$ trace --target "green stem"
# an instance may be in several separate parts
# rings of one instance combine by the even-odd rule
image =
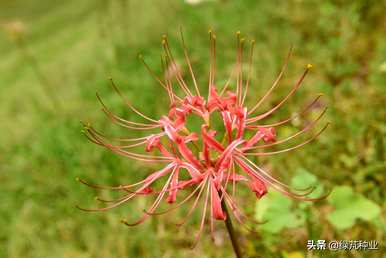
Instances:
[[[241,250],[239,245],[237,237],[233,227],[232,222],[229,215],[230,215],[226,206],[224,198],[223,197],[221,204],[222,208],[226,215],[226,219],[225,222],[227,230],[231,240],[233,249],[235,254],[237,258],[242,258]]]

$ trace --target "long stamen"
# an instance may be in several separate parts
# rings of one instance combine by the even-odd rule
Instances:
[[[157,177],[161,176],[169,171],[177,164],[173,163],[172,163],[167,166],[161,170],[160,170],[152,174],[156,174],[157,175],[149,179],[149,177],[146,178],[136,183],[128,185],[110,186],[106,186],[94,184],[85,181],[85,180],[78,178],[76,178],[76,180],[92,188],[104,190],[125,190],[146,183],[146,186],[150,186],[149,181],[151,184],[155,179],[153,178],[159,178]]]
[[[126,120],[116,115],[107,108],[109,107],[107,107],[98,93],[96,93],[96,96],[98,100],[101,104],[103,108],[102,109],[107,116],[114,121],[119,121],[132,127],[133,129],[134,127],[132,126],[139,126],[142,128],[152,128],[159,127],[159,125],[155,124],[149,124],[134,122]]]
[[[106,139],[114,141],[127,142],[131,142],[140,141],[148,139],[149,136],[134,138],[112,137],[108,136],[107,136],[98,131],[89,124],[87,123],[81,122],[81,123],[86,130],[90,130],[91,131],[95,134]],[[159,133],[153,135],[161,137],[166,133]]]
[[[330,195],[331,191],[331,189],[327,190],[325,194],[324,194],[319,197],[311,198],[313,197],[299,196],[295,196],[291,193],[283,191],[280,192],[287,196],[291,198],[292,198],[303,201],[312,201],[310,202],[318,201],[322,200],[326,198]]]
[[[245,153],[245,155],[256,156],[264,156],[278,154],[290,151],[301,147],[316,139],[329,125],[331,123],[327,123],[318,133],[314,135],[310,138],[304,142],[295,146],[282,150],[270,152],[259,152],[249,153]]]
[[[213,202],[212,197],[213,199],[212,190],[213,192],[213,187],[210,187],[210,200],[211,198],[210,203],[210,219],[209,217],[210,223],[210,233],[212,240],[213,242],[215,238],[214,237],[214,228],[213,211]]]
[[[120,201],[127,197],[130,194],[125,194],[125,195],[119,198],[115,199],[107,200],[108,199],[103,199],[99,197],[95,197],[95,201],[96,200],[103,203],[115,203]],[[133,193],[135,192],[130,192]],[[140,194],[139,192],[138,194]]]
[[[251,43],[250,51],[249,56],[249,65],[248,63],[249,69],[248,76],[243,97],[241,103],[241,105],[243,105],[247,95],[248,90],[252,75],[253,65],[253,56],[254,52],[255,40],[252,40]]]
[[[329,195],[330,191],[320,197],[314,198],[306,197],[309,195],[317,188],[313,186],[305,189],[302,191],[306,191],[305,193],[299,194],[292,192],[289,188],[285,187],[283,188],[279,186],[284,184],[277,184],[267,181],[260,175],[256,173],[252,173],[251,176],[264,181],[270,185],[276,190],[281,193],[292,198],[300,200],[309,201],[314,201],[321,200],[325,198]],[[258,169],[261,173],[266,174],[268,174],[266,172],[258,167],[254,164],[250,163],[251,164]],[[250,170],[251,173],[254,170]]]
[[[124,121],[121,120],[125,120],[111,113],[105,109],[102,109],[102,110],[107,116],[111,121],[113,123],[122,127],[134,130],[138,130],[141,131],[155,129],[161,127],[161,125],[147,126],[135,126],[128,124]]]
[[[250,129],[254,129],[264,127],[274,127],[282,125],[297,118],[302,116],[310,111],[311,111],[311,109],[317,102],[324,94],[318,94],[317,97],[304,108],[301,111],[290,117],[281,121],[270,124],[258,125],[247,125],[247,128]]]
[[[164,77],[165,83],[168,89],[170,96],[171,101],[170,105],[174,105],[176,103],[176,99],[180,102],[182,102],[182,99],[175,94],[173,90],[173,86],[170,75],[169,77],[168,74],[167,68],[171,66],[170,65],[169,60],[167,55],[165,54],[166,55],[161,55],[162,68],[162,72]]]
[[[134,159],[139,160],[153,162],[168,162],[172,160],[173,159],[169,157],[157,156],[145,155],[131,152],[125,151],[111,144],[105,142],[104,139],[93,133],[93,131],[86,129],[87,133],[89,133],[85,135],[93,142],[98,145],[100,145],[109,149],[115,153],[124,156]]]
[[[163,36],[162,44],[166,55],[170,61],[172,66],[176,73],[176,79],[179,85],[186,95],[191,96],[193,95],[187,86],[181,74],[181,72],[170,50],[170,49],[166,35]]]
[[[76,178],[76,180],[83,184],[92,188],[106,190],[122,190],[136,186],[144,183],[145,181],[146,183],[146,179],[136,183],[129,185],[110,186],[98,185],[90,183],[82,179],[78,178]]]
[[[181,226],[186,223],[187,219],[189,218],[196,207],[203,191],[206,188],[204,187],[208,180],[208,174],[203,181],[205,182],[200,190],[200,191],[193,204],[189,210],[187,214],[182,222],[176,223],[177,226]]]
[[[230,84],[231,80],[234,76],[237,71],[238,67],[237,69],[237,63],[232,69],[228,79],[227,80],[220,92],[219,96],[222,97],[225,92],[228,88]]]
[[[165,68],[163,70],[164,78],[167,86],[170,91],[174,91],[173,90],[172,76],[170,76],[170,67],[174,67],[174,64],[170,62],[170,58],[165,52],[164,57],[164,64]],[[174,93],[173,100],[175,99],[179,100],[179,102],[182,102],[182,99],[178,96],[175,94]],[[188,95],[186,91],[183,87],[182,90],[184,91],[185,95]],[[176,103],[175,102],[174,100],[172,103],[172,105]],[[180,87],[181,87],[179,83],[177,83]]]
[[[236,191],[235,185],[236,187],[235,183],[236,184],[235,180],[233,180],[232,189],[232,195],[234,198],[235,194],[235,189]],[[232,172],[234,178],[236,174],[236,168],[234,163],[232,161]]]
[[[221,187],[225,190],[223,191],[222,192],[222,193],[220,197],[221,202],[222,201],[224,196],[224,192],[227,188],[228,183],[231,176],[231,174],[229,170],[228,169],[227,177],[225,181],[225,182],[224,186]],[[235,178],[232,180],[235,181]],[[230,162],[233,163],[233,161]]]
[[[161,78],[154,72],[146,62],[141,54],[139,55],[138,56],[139,60],[143,63],[146,69],[155,80],[166,90],[169,96],[170,102],[173,103],[171,96],[175,95],[165,82],[163,82]],[[161,61],[162,63],[162,60]]]
[[[158,121],[150,118],[139,111],[131,105],[131,104],[125,95],[123,94],[122,93],[115,84],[112,78],[110,78],[111,85],[112,87],[124,101],[127,106],[133,111],[137,114],[145,119],[155,123],[158,123]]]
[[[136,147],[146,144],[147,141],[143,141],[143,142],[136,143],[127,145],[110,145],[115,147],[113,148],[122,149],[127,149]]]
[[[153,125],[145,126],[129,124],[130,123],[127,123],[132,121],[128,121],[119,117],[107,110],[103,108],[102,109],[102,110],[110,120],[113,123],[122,127],[134,130],[139,130],[139,131],[155,129],[161,127],[161,125]]]
[[[101,208],[89,209],[79,207],[81,206],[76,205],[77,208],[83,211],[92,212],[106,211],[111,209],[117,207],[126,202],[135,196],[137,194],[130,194],[130,195],[109,206]]]
[[[216,37],[212,30],[209,30],[209,34],[210,50],[210,64],[209,73],[208,92],[208,97],[209,99],[210,90],[214,85],[215,70],[216,64]]]
[[[245,225],[245,223],[241,217],[240,215],[241,215],[233,201],[232,201],[230,196],[225,193],[225,200],[228,205],[231,209],[233,215],[236,219],[241,225]]]
[[[239,86],[239,94],[237,98],[239,105],[241,105],[241,101],[243,93],[243,62],[244,48],[245,40],[246,39],[242,38],[240,40],[239,61],[239,78],[238,82]]]
[[[243,149],[243,151],[248,150],[260,148],[265,148],[277,145],[283,143],[284,143],[306,132],[313,128],[316,124],[322,117],[325,113],[327,109],[326,107],[319,115],[317,118],[302,129],[297,132],[296,133],[281,140],[277,141],[273,143],[262,145],[250,147]]]
[[[91,131],[86,131],[89,133],[85,135],[90,137],[91,138],[87,137],[95,143],[102,146],[109,148],[115,149],[119,149],[130,148],[138,146],[146,143],[146,141],[141,142],[132,144],[130,145],[116,145],[110,144],[105,142],[105,139],[95,134]],[[86,130],[88,130],[87,128]]]
[[[105,147],[109,149],[113,152],[122,156],[124,156],[132,159],[144,161],[153,162],[170,162],[172,159],[173,158],[160,156],[145,155],[131,152],[122,150],[120,149],[114,148],[114,146],[106,144],[102,142],[100,143]]]
[[[102,143],[99,141],[92,138],[91,137],[91,136],[86,134],[86,137],[92,142],[98,145],[105,147],[109,149],[113,152],[119,155],[127,157],[135,160],[151,162],[169,162],[173,159],[168,160],[162,158],[164,157],[157,156],[141,155],[139,154],[126,151],[124,151],[118,148],[114,148],[114,146],[113,145],[109,145]]]
[[[192,193],[191,193],[183,200],[179,203],[172,207],[163,211],[160,211],[151,213],[148,211],[143,211],[151,215],[162,215],[172,211],[180,207],[194,196],[196,192],[204,187],[205,180],[204,182],[203,180],[199,185],[199,186],[194,189]],[[170,190],[169,188],[168,191]]]
[[[270,115],[271,114],[284,104],[296,91],[301,85],[304,79],[309,71],[312,67],[312,65],[310,64],[308,64],[302,76],[301,77],[292,89],[288,94],[289,95],[285,96],[283,100],[281,101],[275,106],[270,110],[262,114],[250,119],[248,119],[248,122],[254,122],[264,118]]]
[[[159,125],[154,123],[155,124],[149,124],[141,123],[137,122],[129,121],[120,117],[116,115],[112,112],[110,110],[105,104],[102,99],[98,93],[96,93],[96,96],[98,100],[101,104],[103,108],[102,109],[106,114],[110,116],[110,115],[114,117],[113,118],[118,120],[129,125],[132,125],[146,127],[150,127],[152,128],[156,126],[159,127]]]
[[[168,74],[167,70],[169,66],[168,57],[165,55],[161,55],[161,57],[162,69],[165,82],[166,85],[170,96],[169,97],[171,102],[170,105],[175,105],[176,101],[174,100],[176,99],[180,102],[182,102],[182,99],[176,95],[173,91],[173,88],[170,76],[166,75]]]
[[[255,223],[253,224],[263,224],[263,223],[256,221],[242,213],[240,209],[237,207],[236,203],[229,194],[225,193],[225,199],[227,203],[231,208],[232,212],[233,215],[240,224],[248,231],[255,234],[258,232],[247,226],[245,220],[251,220]]]
[[[276,87],[281,79],[288,65],[288,63],[293,51],[293,48],[292,45],[287,56],[280,72],[277,78],[274,82],[271,87],[266,93],[260,100],[253,108],[249,110],[248,115],[252,114],[265,100],[271,93]]]
[[[195,89],[198,96],[201,96],[200,93],[197,83],[196,78],[193,71],[190,59],[188,53],[186,45],[184,40],[182,28],[180,26],[180,36],[183,49],[186,62],[188,66],[189,70],[190,73],[192,78]]]
[[[161,53],[160,59],[161,69],[164,79],[165,83],[165,87],[164,87],[168,94],[170,104],[168,105],[172,106],[175,103],[174,98],[174,93],[172,92],[172,88],[170,88],[168,83],[167,82],[166,69],[166,65],[162,54]]]
[[[208,204],[210,188],[211,181],[210,183],[211,178],[210,180],[209,178],[209,182],[208,184],[206,196],[204,204],[204,208],[202,213],[202,217],[198,234],[197,233],[196,239],[194,243],[191,248],[193,249],[197,244],[199,240],[203,230],[204,226],[204,224],[206,216],[206,212]]]
[[[245,38],[240,38],[240,32],[238,32],[236,33],[237,41],[237,67],[238,65],[237,74],[236,87],[237,103],[240,104],[241,102],[242,91],[243,81],[243,50]]]
[[[242,163],[241,164],[239,159],[235,159],[239,162],[240,167],[248,168],[249,172],[252,172],[251,176],[258,179],[268,183],[269,185],[273,186],[277,189],[283,189],[286,191],[290,192],[291,188],[287,185],[281,182],[273,177],[267,172],[258,166],[246,157],[239,157],[243,160],[249,163],[249,165]],[[309,195],[312,191],[316,190],[314,189],[316,188],[311,186],[304,189],[293,189],[296,191],[301,192],[303,193],[292,193],[295,195],[300,196],[304,196]],[[253,168],[249,167],[252,166]]]
[[[173,171],[169,177],[163,188],[161,193],[158,196],[151,206],[151,208],[149,209],[152,213],[158,207],[162,200],[166,192],[165,190],[167,189],[174,174],[176,168],[174,168]],[[135,226],[145,221],[150,215],[149,215],[145,213],[140,219],[133,223],[128,223],[127,221],[123,220],[121,222],[128,226]]]
[[[131,191],[126,188],[124,189],[120,189],[118,190],[124,191],[129,194],[127,194],[125,195],[120,198],[116,199],[109,200],[98,197],[95,198],[96,200],[101,202],[106,203],[116,202],[124,198],[130,194],[143,195],[152,195],[159,194],[163,192],[169,192],[170,190],[177,189],[175,188],[170,188],[166,190],[154,191],[149,192],[145,191],[144,190],[146,189],[140,190],[142,189],[135,191]]]
[[[121,150],[117,150],[109,148],[112,150],[112,151],[120,155],[128,157],[133,159],[145,161],[154,162],[169,162],[173,159],[168,157],[159,156],[143,155],[126,151]]]
[[[214,33],[212,37],[213,41],[213,64],[212,81],[212,85],[215,85],[215,81],[216,69],[216,36]]]

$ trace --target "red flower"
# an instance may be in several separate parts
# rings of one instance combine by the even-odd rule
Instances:
[[[287,101],[300,86],[312,65],[307,65],[305,71],[289,93],[277,104],[269,110],[259,114],[254,114],[276,87],[284,72],[290,56],[290,52],[278,77],[265,95],[250,109],[244,104],[251,79],[252,60],[254,45],[252,40],[249,56],[249,72],[246,79],[243,73],[243,61],[244,41],[237,33],[237,61],[233,73],[236,78],[235,91],[229,90],[231,78],[219,91],[215,84],[216,65],[215,60],[215,36],[210,32],[210,54],[211,58],[209,75],[208,98],[204,98],[198,87],[197,83],[183,38],[182,43],[186,61],[193,83],[194,93],[179,69],[175,69],[175,79],[185,96],[176,95],[170,75],[161,79],[144,63],[146,67],[166,91],[170,101],[169,114],[158,119],[150,118],[133,107],[112,82],[112,86],[124,99],[129,108],[147,122],[135,122],[126,120],[112,113],[98,96],[104,111],[113,122],[128,129],[146,131],[153,131],[149,136],[138,138],[121,138],[109,139],[90,126],[85,126],[86,134],[91,141],[107,148],[120,155],[137,160],[164,164],[163,168],[150,174],[143,180],[134,184],[118,186],[100,186],[81,181],[92,187],[122,191],[124,196],[116,200],[110,201],[110,205],[103,208],[84,210],[91,211],[101,211],[110,209],[120,205],[137,196],[144,195],[157,195],[155,201],[138,221],[133,223],[123,222],[128,225],[138,225],[151,215],[165,213],[183,205],[189,200],[195,198],[187,217],[195,210],[203,195],[204,201],[200,231],[200,235],[210,206],[211,229],[213,230],[213,219],[226,221],[227,217],[222,207],[222,202],[230,206],[233,214],[240,223],[244,223],[245,218],[235,202],[235,188],[245,184],[258,198],[262,198],[270,187],[288,196],[301,200],[318,200],[307,197],[312,189],[293,191],[286,185],[273,177],[260,166],[254,163],[251,158],[255,156],[264,156],[284,153],[298,148],[312,141],[326,128],[328,124],[304,142],[285,149],[273,151],[260,151],[286,142],[308,131],[315,126],[326,110],[323,110],[317,119],[306,126],[296,133],[284,139],[277,139],[276,128],[293,120],[295,116],[272,124],[265,124],[261,121],[271,115]],[[177,203],[179,192],[189,188],[193,189],[190,194],[165,212],[155,212],[167,193],[166,201],[170,204]],[[202,119],[201,132],[190,132],[186,121],[189,116],[196,116]],[[179,67],[172,56],[166,36],[162,41],[166,57],[164,61],[165,65]],[[216,131],[210,126],[211,115],[219,113],[223,123],[224,131]],[[153,183],[165,177],[166,182],[161,190],[152,189]],[[297,115],[298,116],[310,111],[314,103],[318,101],[319,96]],[[153,152],[153,155],[129,151],[140,146],[147,152]]]

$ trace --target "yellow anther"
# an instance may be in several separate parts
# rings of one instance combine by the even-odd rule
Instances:
[[[190,131],[185,127],[183,127],[182,130],[186,135],[189,135],[190,133]]]
[[[306,68],[309,69],[313,68],[313,65],[311,64],[307,64]]]

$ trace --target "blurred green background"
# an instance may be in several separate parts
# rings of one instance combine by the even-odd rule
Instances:
[[[74,208],[76,203],[88,208],[98,205],[92,198],[98,193],[75,181],[77,176],[99,184],[118,184],[134,182],[152,171],[154,167],[117,156],[88,142],[82,134],[80,121],[90,121],[97,128],[110,134],[132,136],[131,132],[114,127],[102,113],[95,95],[96,90],[116,113],[135,120],[108,85],[108,77],[113,77],[128,97],[147,114],[157,118],[166,110],[167,98],[136,57],[141,52],[150,65],[160,72],[161,35],[167,34],[178,61],[182,61],[182,54],[178,39],[178,26],[183,26],[196,73],[202,85],[207,82],[208,60],[208,29],[213,28],[218,35],[218,81],[224,82],[235,60],[235,32],[240,30],[246,38],[256,40],[255,68],[248,103],[252,104],[267,90],[276,77],[291,44],[296,48],[288,72],[264,109],[277,102],[290,88],[309,62],[314,68],[295,97],[275,114],[273,122],[292,114],[319,92],[325,93],[322,103],[330,108],[324,120],[332,122],[332,126],[315,142],[297,151],[260,160],[273,174],[289,184],[300,187],[311,185],[334,190],[327,200],[310,204],[300,203],[271,192],[259,202],[247,191],[240,204],[251,216],[268,222],[254,227],[259,234],[250,233],[235,224],[242,235],[241,241],[246,257],[385,257],[385,206],[386,64],[386,1],[316,1],[311,0],[273,1],[179,1],[101,0],[65,1],[1,0],[0,5],[0,122],[0,257],[57,257],[171,257],[234,257],[223,224],[217,226],[215,243],[205,233],[195,250],[190,249],[199,226],[199,214],[195,214],[186,226],[179,228],[173,224],[182,219],[186,208],[165,216],[153,218],[138,227],[128,228],[120,223],[120,219],[134,220],[150,202],[150,198],[139,198],[107,213],[85,213]],[[306,251],[307,239],[344,240],[377,240],[380,244],[378,251]],[[307,117],[279,130],[279,137],[299,128],[311,118]]]

